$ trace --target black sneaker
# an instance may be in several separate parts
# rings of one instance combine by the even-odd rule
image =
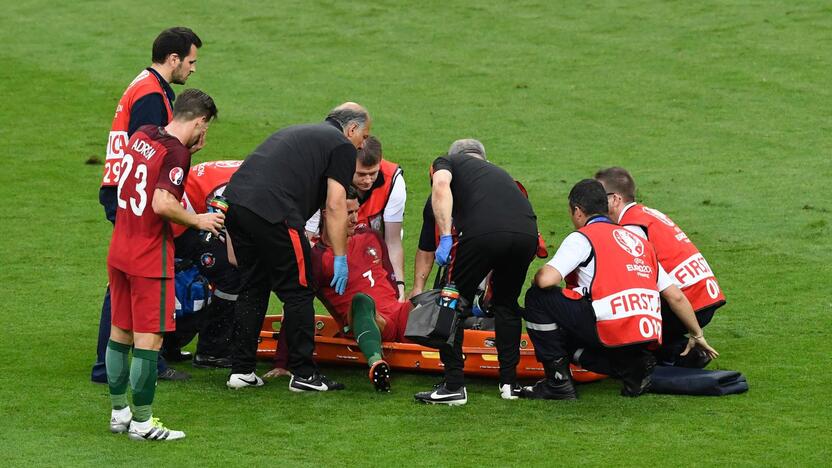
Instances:
[[[621,373],[622,386],[621,393],[622,396],[633,397],[637,397],[649,390],[652,380],[652,374],[656,364],[656,359],[652,354],[646,353],[633,360]]]
[[[457,406],[467,404],[467,392],[465,387],[463,386],[454,391],[449,390],[444,381],[442,383],[435,385],[433,391],[420,392],[415,394],[414,397],[417,402],[428,404],[445,404],[451,406]]]
[[[369,370],[369,378],[378,392],[390,392],[391,388],[390,379],[390,367],[383,359],[374,363]]]
[[[219,357],[203,354],[196,354],[193,359],[192,365],[197,368],[231,368],[232,364],[231,359],[226,357]]]
[[[340,390],[346,389],[343,384],[333,381],[318,372],[309,377],[305,378],[295,375],[292,376],[289,383],[289,389],[294,392],[318,392]]]
[[[524,387],[521,396],[527,399],[567,400],[577,400],[577,395],[575,389],[572,383],[569,379],[563,380],[556,380],[545,378],[538,381],[535,385]]]
[[[158,374],[158,380],[171,381],[184,381],[190,379],[191,375],[183,371],[179,371],[169,366],[164,372]]]

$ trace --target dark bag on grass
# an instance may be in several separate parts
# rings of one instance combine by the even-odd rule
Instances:
[[[736,371],[696,369],[670,366],[656,366],[652,376],[652,383],[649,391],[652,393],[690,395],[716,396],[743,393],[749,389],[745,376]]]
[[[424,292],[412,298],[411,302],[416,306],[410,311],[404,337],[418,344],[437,349],[445,345],[453,346],[457,328],[460,324],[460,311],[468,305],[467,301],[460,296],[457,301],[455,309],[439,306],[439,299],[441,294],[440,279],[445,277],[441,269],[437,273],[434,285],[434,289]]]

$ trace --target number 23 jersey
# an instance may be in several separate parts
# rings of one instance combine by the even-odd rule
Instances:
[[[179,200],[183,197],[185,183],[190,165],[190,152],[177,138],[169,134],[161,127],[148,125],[139,128],[128,142],[121,166],[118,190],[116,221],[108,257],[109,265],[130,275],[157,278],[174,277],[174,244],[170,222],[156,214],[152,207],[153,192],[157,189],[166,190]]]

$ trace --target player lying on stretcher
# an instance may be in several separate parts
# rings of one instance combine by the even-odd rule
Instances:
[[[344,295],[338,295],[328,281],[333,275],[334,254],[327,242],[326,222],[321,225],[321,237],[312,249],[313,274],[319,288],[316,294],[345,334],[355,338],[370,367],[368,377],[378,391],[390,391],[390,366],[383,359],[381,341],[403,342],[408,315],[413,306],[409,301],[399,302],[395,275],[388,257],[384,241],[379,233],[363,225],[357,225],[357,214],[359,206],[356,192],[350,188],[347,195],[348,229],[347,258],[349,275]],[[268,372],[264,377],[275,377],[286,374],[286,341],[279,335],[275,368]],[[322,217],[325,221],[325,212]]]

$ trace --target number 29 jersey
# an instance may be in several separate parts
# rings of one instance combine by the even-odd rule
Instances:
[[[155,278],[172,278],[174,274],[174,245],[171,223],[155,213],[151,205],[155,189],[163,189],[174,195],[178,201],[182,199],[186,179],[190,166],[190,152],[177,138],[169,134],[161,127],[149,125],[138,128],[127,144],[121,165],[118,189],[116,221],[108,256],[108,265],[131,275]]]

